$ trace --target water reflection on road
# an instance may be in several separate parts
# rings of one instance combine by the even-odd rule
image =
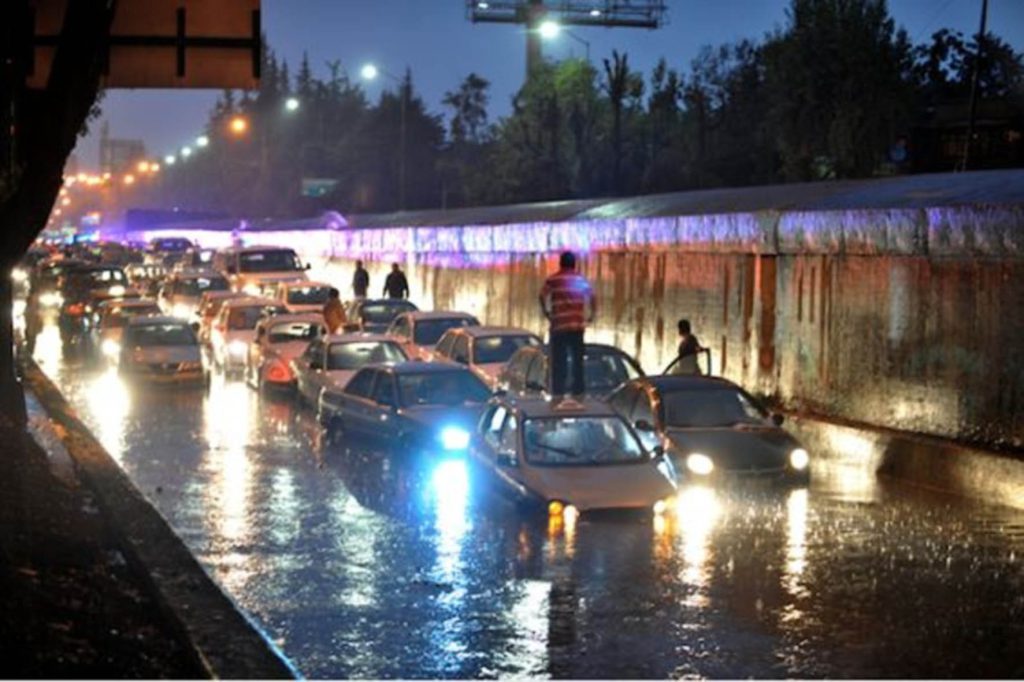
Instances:
[[[663,518],[568,517],[562,521],[525,513],[497,496],[464,460],[388,455],[326,444],[310,414],[297,410],[289,399],[264,398],[240,382],[215,377],[208,389],[141,388],[125,385],[115,373],[85,363],[60,360],[58,343],[43,335],[37,355],[99,438],[220,583],[259,622],[307,676],[428,677],[517,675],[591,677],[744,676],[1019,676],[1024,674],[1024,514],[881,483],[858,470],[817,470],[809,490],[749,485],[731,489],[687,488],[679,497],[677,513]]]

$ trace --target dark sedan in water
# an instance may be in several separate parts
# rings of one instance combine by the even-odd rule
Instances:
[[[472,431],[491,394],[489,389],[475,374],[465,367],[446,364],[418,362],[404,362],[366,367],[357,372],[342,390],[325,390],[321,395],[318,408],[318,418],[333,441],[357,439],[407,452],[463,453],[468,448]]]
[[[744,475],[769,476],[800,481],[808,479],[809,455],[797,440],[781,427],[782,416],[771,414],[752,396],[738,386],[724,379],[700,376],[668,376],[663,375],[636,379],[621,386],[608,398],[611,406],[631,423],[648,446],[662,445],[674,461],[678,470],[686,473],[691,480],[711,480]]]

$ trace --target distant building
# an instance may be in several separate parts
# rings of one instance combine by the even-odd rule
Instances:
[[[135,168],[138,162],[146,159],[146,150],[143,140],[111,138],[109,134],[109,126],[105,121],[100,132],[99,153],[100,173],[108,172],[114,175],[130,171]]]

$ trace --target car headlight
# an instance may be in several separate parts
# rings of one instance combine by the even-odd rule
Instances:
[[[234,340],[229,342],[227,350],[230,355],[237,356],[241,356],[245,355],[248,349],[248,345],[244,341],[238,340]]]
[[[242,291],[246,294],[250,296],[257,297],[261,295],[261,289],[259,285],[254,283],[249,283],[244,285]]]
[[[101,350],[104,355],[110,358],[115,358],[120,354],[121,348],[120,344],[116,341],[112,339],[105,339],[101,344]]]
[[[440,438],[442,445],[445,450],[464,450],[469,446],[470,438],[469,432],[462,428],[458,427],[445,427],[440,434]]]
[[[63,303],[63,298],[59,293],[50,291],[41,294],[39,300],[42,305],[49,307],[60,307]]]
[[[692,453],[687,457],[686,462],[688,470],[697,475],[709,475],[714,469],[714,464],[710,457],[699,453]]]
[[[172,305],[171,313],[173,317],[186,320],[190,317],[192,311],[188,305],[180,303]]]
[[[808,466],[809,462],[809,454],[804,448],[796,448],[790,453],[789,462],[793,469],[802,470]]]
[[[121,285],[113,285],[108,290],[109,295],[113,297],[120,297],[125,295],[126,291],[125,287]]]
[[[28,275],[27,271],[22,268],[14,268],[11,272],[11,277],[12,281],[18,284],[24,283],[28,279]]]

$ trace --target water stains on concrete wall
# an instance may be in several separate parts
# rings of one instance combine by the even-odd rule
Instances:
[[[1018,207],[985,206],[914,209],[772,212],[512,225],[355,229],[337,235],[330,267],[343,282],[351,275],[351,257],[371,260],[376,287],[382,284],[387,265],[396,259],[408,270],[415,300],[425,307],[467,310],[490,322],[545,331],[536,298],[545,276],[556,269],[557,252],[568,247],[581,254],[581,267],[598,291],[601,313],[588,338],[617,345],[637,356],[647,371],[658,372],[673,358],[678,318],[689,318],[702,342],[713,350],[714,371],[789,406],[886,427],[1016,448],[1024,448],[1024,236],[1024,211]]]

